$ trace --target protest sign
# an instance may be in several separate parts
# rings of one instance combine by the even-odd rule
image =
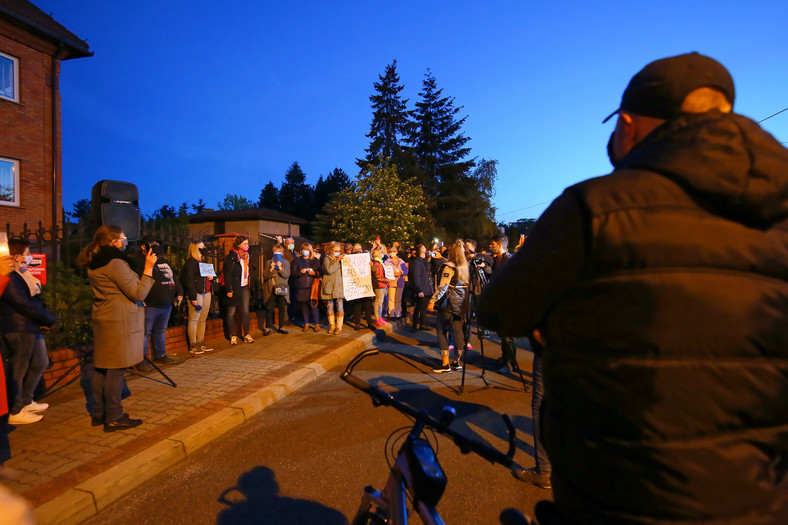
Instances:
[[[209,263],[199,262],[200,277],[206,277],[210,276],[212,277],[216,277],[215,270],[213,264]]]
[[[383,266],[385,277],[388,280],[392,280],[396,279],[394,267],[390,264],[384,264]]]
[[[374,297],[374,293],[370,276],[371,272],[370,263],[370,257],[368,253],[361,253],[359,254],[345,254],[341,260],[343,283],[344,296],[346,300],[352,300],[364,297]]]
[[[47,281],[46,260],[46,254],[35,253],[31,253],[33,260],[31,264],[27,267],[29,272],[40,281],[42,285],[45,285]]]

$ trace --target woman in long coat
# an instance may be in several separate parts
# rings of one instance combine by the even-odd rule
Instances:
[[[304,321],[303,331],[308,331],[310,326],[309,321],[309,314],[311,309],[313,323],[313,327],[315,332],[319,331],[319,315],[317,303],[311,304],[311,290],[314,282],[320,275],[320,261],[315,256],[311,243],[305,243],[301,245],[301,253],[300,257],[295,258],[291,267],[291,279],[295,302],[300,305]]]
[[[336,334],[341,333],[344,317],[344,293],[341,264],[342,255],[342,246],[338,243],[332,242],[328,253],[323,258],[321,291],[320,296],[326,305],[329,324],[329,333]]]
[[[128,242],[123,232],[118,226],[106,225],[98,228],[91,243],[84,248],[77,259],[77,264],[87,267],[94,298],[92,314],[94,338],[94,362],[95,370],[92,381],[93,402],[92,425],[97,426],[103,424],[105,433],[139,426],[143,420],[130,418],[122,409],[121,394],[125,369],[143,360],[144,314],[143,302],[154,283],[152,272],[157,257],[152,250],[147,254],[141,279],[131,268],[123,252]]]

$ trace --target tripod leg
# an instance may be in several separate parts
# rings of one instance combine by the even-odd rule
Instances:
[[[523,391],[527,393],[531,391],[530,386],[526,381],[523,375],[521,368],[520,368],[515,355],[512,359],[512,365],[513,369],[517,372],[520,378],[521,382],[523,386]]]
[[[161,368],[156,365],[148,356],[145,356],[145,361],[146,361],[165,378],[170,385],[177,388],[177,384],[168,376],[163,372]]]
[[[484,337],[482,336],[479,337],[479,342],[481,361],[481,377],[485,385],[489,387],[490,385],[486,377],[486,366],[484,356],[484,343],[483,345]],[[477,325],[477,329],[481,332],[481,328]]]
[[[82,357],[84,358],[80,358],[78,362],[72,366],[51,385],[44,392],[39,398],[38,400],[42,399],[54,392],[54,388],[76,368],[86,362],[86,358]],[[75,380],[77,378],[74,378],[65,385],[66,386]]]

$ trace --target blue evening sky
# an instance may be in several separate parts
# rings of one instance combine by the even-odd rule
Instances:
[[[498,221],[537,217],[567,185],[611,170],[604,149],[614,124],[600,121],[617,107],[629,77],[652,59],[696,50],[720,60],[733,73],[737,90],[735,110],[758,121],[788,107],[788,4],[785,0],[583,1],[318,1],[284,2],[241,0],[222,2],[199,0],[33,0],[39,7],[89,43],[95,57],[63,62],[61,69],[64,205],[67,212],[101,178],[133,182],[139,187],[142,212],[148,215],[164,204],[196,203],[200,197],[212,208],[230,192],[255,200],[269,179],[278,186],[292,162],[299,162],[311,184],[337,167],[356,175],[355,158],[364,156],[371,117],[369,97],[384,67],[395,58],[410,108],[417,99],[425,71],[430,68],[440,88],[461,107],[472,156],[499,160],[495,200]],[[788,110],[762,124],[782,142],[788,141]]]

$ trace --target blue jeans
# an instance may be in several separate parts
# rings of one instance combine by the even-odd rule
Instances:
[[[144,356],[148,357],[148,344],[149,338],[153,351],[153,358],[163,358],[166,354],[166,330],[172,309],[172,305],[160,307],[145,306],[145,319]]]
[[[534,353],[533,363],[532,388],[532,418],[533,426],[536,467],[540,474],[547,475],[551,474],[551,464],[541,441],[540,426],[540,411],[543,399],[544,391],[544,387],[542,375],[542,357]]]
[[[42,334],[22,332],[11,332],[4,334],[10,348],[10,359],[15,385],[16,394],[13,399],[9,398],[9,414],[18,414],[22,408],[32,402],[35,389],[49,363],[49,358],[47,352],[44,338]]]

